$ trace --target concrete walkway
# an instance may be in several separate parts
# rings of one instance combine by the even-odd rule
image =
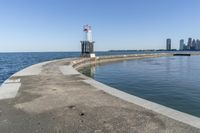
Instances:
[[[16,96],[15,93],[5,99],[0,100],[0,133],[200,133],[199,129],[175,120],[137,105],[126,101],[111,95],[99,88],[92,85],[89,81],[93,81],[77,72],[77,71],[70,66],[70,59],[64,59],[53,62],[49,62],[36,65],[32,72],[32,66],[12,76],[6,84],[19,84],[15,86],[17,91]],[[4,89],[7,87],[2,87],[0,89]]]

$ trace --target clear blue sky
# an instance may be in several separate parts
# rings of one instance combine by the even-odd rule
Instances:
[[[79,41],[83,39],[82,25],[87,24],[91,24],[93,29],[94,38],[96,42],[95,47],[96,50],[123,49],[154,49],[165,48],[165,38],[172,38],[172,48],[178,48],[179,42],[182,38],[186,41],[187,37],[200,38],[200,0],[0,0],[0,52],[13,51],[77,51],[80,49],[80,45]]]

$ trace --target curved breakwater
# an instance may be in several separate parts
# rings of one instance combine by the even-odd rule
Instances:
[[[171,54],[152,54],[148,55],[143,55],[116,56],[108,57],[100,57],[92,59],[81,58],[71,59],[65,59],[42,63],[29,67],[10,77],[1,87],[7,84],[13,84],[17,83],[21,85],[16,87],[10,86],[4,87],[0,89],[17,89],[15,94],[11,97],[7,97],[0,101],[1,113],[0,121],[7,119],[9,124],[3,122],[0,126],[0,130],[4,132],[10,132],[14,130],[17,132],[35,131],[43,133],[42,132],[54,131],[58,129],[63,132],[67,131],[70,132],[82,131],[87,132],[94,132],[98,131],[107,132],[115,131],[124,132],[148,132],[152,133],[157,132],[179,132],[183,133],[192,132],[200,133],[200,118],[177,111],[169,108],[146,100],[126,93],[96,81],[79,73],[76,69],[79,69],[84,66],[97,63],[107,63],[113,61],[127,60],[145,58],[149,58],[165,56],[171,56]],[[33,124],[39,122],[43,128],[39,128],[38,124]],[[2,94],[0,91],[0,97]],[[18,115],[16,118],[16,112]]]
[[[125,92],[145,99],[186,113],[200,117],[200,86],[199,82],[200,80],[200,56],[166,56],[168,57],[150,58],[142,59],[138,60],[134,60],[124,61],[106,64],[91,65],[80,70],[80,72],[98,81],[110,86],[118,89]]]

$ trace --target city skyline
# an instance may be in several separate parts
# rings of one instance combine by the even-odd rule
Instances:
[[[187,42],[183,41],[185,40],[183,39],[180,40],[179,50],[184,51],[182,50],[195,51],[199,51],[200,49],[200,40],[198,39],[196,39],[189,37]]]
[[[185,51],[200,51],[200,39],[196,39],[189,37],[187,42],[186,43],[184,39],[180,39],[179,44],[179,48],[177,49],[172,49],[173,43],[173,40],[171,38],[167,38],[166,41],[166,46],[165,50],[167,51],[171,51],[172,50],[172,51],[176,50]]]
[[[182,1],[178,0],[173,0],[163,1],[157,0],[153,1],[145,0],[140,1],[136,0],[114,1],[115,0],[104,1],[106,0],[98,1],[87,0],[85,1],[78,0],[74,1],[70,0],[60,0],[56,1],[52,0],[49,1],[45,0],[29,0],[31,1],[21,0],[17,1],[11,0],[2,0],[0,3],[0,52],[26,52],[55,51],[80,51],[80,42],[83,38],[82,25],[89,24],[93,27],[93,31],[96,51],[102,51],[119,49],[123,50],[130,49],[166,49],[165,42],[167,37],[172,39],[172,49],[179,49],[179,43],[180,39],[189,37],[200,38],[199,26],[200,20],[199,7],[200,1],[196,0],[186,0]]]

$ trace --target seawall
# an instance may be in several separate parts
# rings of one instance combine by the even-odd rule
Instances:
[[[106,63],[106,62],[146,58],[151,58],[163,56],[171,56],[171,54],[146,54],[144,55],[108,56],[91,59],[82,58],[68,59],[64,59],[41,63],[29,67],[13,75],[1,86],[0,90],[0,131],[5,132],[17,132],[15,133],[38,132],[89,132],[93,133],[96,132],[123,132],[127,133],[136,132],[146,132],[150,133],[161,132],[178,132],[185,133],[189,132],[198,133],[200,132],[200,118],[186,114],[169,108],[140,98],[118,90],[103,84],[81,74],[76,70],[87,65],[98,63]],[[1,93],[2,89],[5,93]],[[12,90],[11,92],[5,90]]]
[[[161,53],[157,54],[137,54],[123,55],[107,56],[102,56],[94,58],[80,58],[73,61],[72,60],[72,65],[75,69],[79,69],[81,68],[89,65],[96,64],[108,63],[120,61],[127,60],[133,60],[137,59],[150,58],[155,58],[165,56],[173,56],[173,54],[169,53]]]
[[[200,118],[191,115],[183,112],[178,111],[162,105],[146,100],[126,93],[114,88],[101,83],[92,79],[87,83],[91,83],[98,88],[103,90],[111,95],[118,97],[124,100],[138,105],[143,107],[161,114],[167,116],[171,118],[190,125],[196,127],[200,129]],[[131,60],[141,59],[148,58],[154,58],[170,56],[174,56],[174,53],[162,53],[158,54],[150,54],[128,55],[108,56],[99,57],[92,59],[90,59],[84,58],[72,61],[72,66],[76,69],[78,70],[82,68],[87,66],[96,64],[109,63],[118,61]],[[195,53],[189,53],[192,55],[200,55],[199,51]],[[183,52],[180,54],[185,54],[185,52]]]

